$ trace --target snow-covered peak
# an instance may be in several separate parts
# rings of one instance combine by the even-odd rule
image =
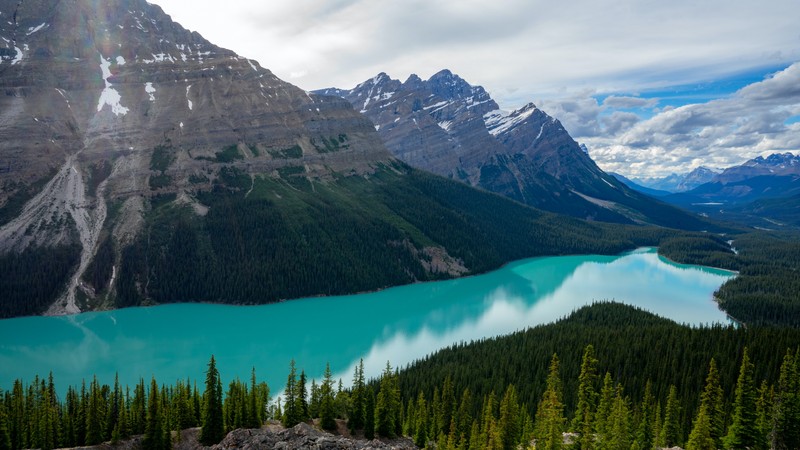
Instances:
[[[524,107],[514,111],[509,112],[501,110],[490,111],[484,115],[484,119],[487,128],[491,134],[496,136],[505,132],[515,127],[530,117],[534,112],[538,110],[532,102]],[[541,132],[545,124],[544,122],[537,138],[541,136]]]

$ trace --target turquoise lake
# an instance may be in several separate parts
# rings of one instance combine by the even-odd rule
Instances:
[[[735,273],[722,270],[671,263],[657,255],[655,249],[643,249],[617,256],[592,255],[537,258],[514,262],[494,272],[455,280],[409,285],[366,294],[304,299],[260,306],[233,306],[198,304],[182,304],[127,309],[62,317],[34,317],[0,320],[0,389],[10,389],[15,378],[30,382],[35,374],[45,376],[52,370],[59,391],[65,392],[67,384],[76,386],[96,373],[100,382],[111,384],[117,372],[123,385],[133,386],[142,376],[147,382],[153,375],[162,384],[190,377],[201,385],[210,355],[215,354],[224,384],[236,377],[247,380],[254,366],[259,379],[267,381],[273,393],[283,390],[291,358],[311,377],[320,378],[328,361],[334,376],[349,385],[355,364],[363,357],[367,376],[377,376],[389,360],[393,366],[402,366],[453,343],[504,334],[557,320],[580,307],[597,301],[611,300],[634,305],[679,322],[696,325],[729,321],[713,300],[713,292]]]

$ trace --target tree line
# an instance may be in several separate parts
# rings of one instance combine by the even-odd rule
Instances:
[[[721,308],[737,319],[749,325],[772,325],[800,327],[800,277],[796,276],[800,268],[800,233],[756,231],[722,238],[713,236],[670,238],[660,244],[659,253],[677,261],[723,268],[738,271],[738,276],[724,284],[715,294]],[[737,255],[731,250],[731,246],[736,249]],[[729,239],[730,244],[723,239]]]

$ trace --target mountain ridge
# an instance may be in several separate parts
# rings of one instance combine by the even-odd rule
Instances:
[[[590,158],[587,151],[572,139],[558,120],[548,115],[531,102],[514,111],[503,111],[482,87],[472,85],[445,68],[426,81],[413,74],[404,82],[392,79],[383,72],[350,90],[333,88],[314,91],[320,94],[342,96],[372,120],[389,150],[397,157],[408,164],[494,192],[532,206],[585,219],[622,223],[654,224],[688,229],[708,229],[710,225],[681,211],[641,195],[601,170]]]

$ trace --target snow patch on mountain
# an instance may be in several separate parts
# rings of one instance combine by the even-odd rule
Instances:
[[[536,106],[530,107],[530,105],[518,110],[509,112],[501,110],[490,111],[484,115],[484,119],[487,128],[492,135],[497,136],[513,128],[523,122],[537,110]],[[542,133],[544,127],[544,123],[536,139],[538,140]]]
[[[118,91],[115,90],[109,80],[111,76],[110,65],[111,67],[111,61],[106,59],[100,54],[100,67],[105,85],[104,89],[101,93],[100,97],[98,101],[97,111],[100,112],[105,105],[111,106],[111,112],[117,116],[127,114],[129,109],[121,105],[121,97]]]

